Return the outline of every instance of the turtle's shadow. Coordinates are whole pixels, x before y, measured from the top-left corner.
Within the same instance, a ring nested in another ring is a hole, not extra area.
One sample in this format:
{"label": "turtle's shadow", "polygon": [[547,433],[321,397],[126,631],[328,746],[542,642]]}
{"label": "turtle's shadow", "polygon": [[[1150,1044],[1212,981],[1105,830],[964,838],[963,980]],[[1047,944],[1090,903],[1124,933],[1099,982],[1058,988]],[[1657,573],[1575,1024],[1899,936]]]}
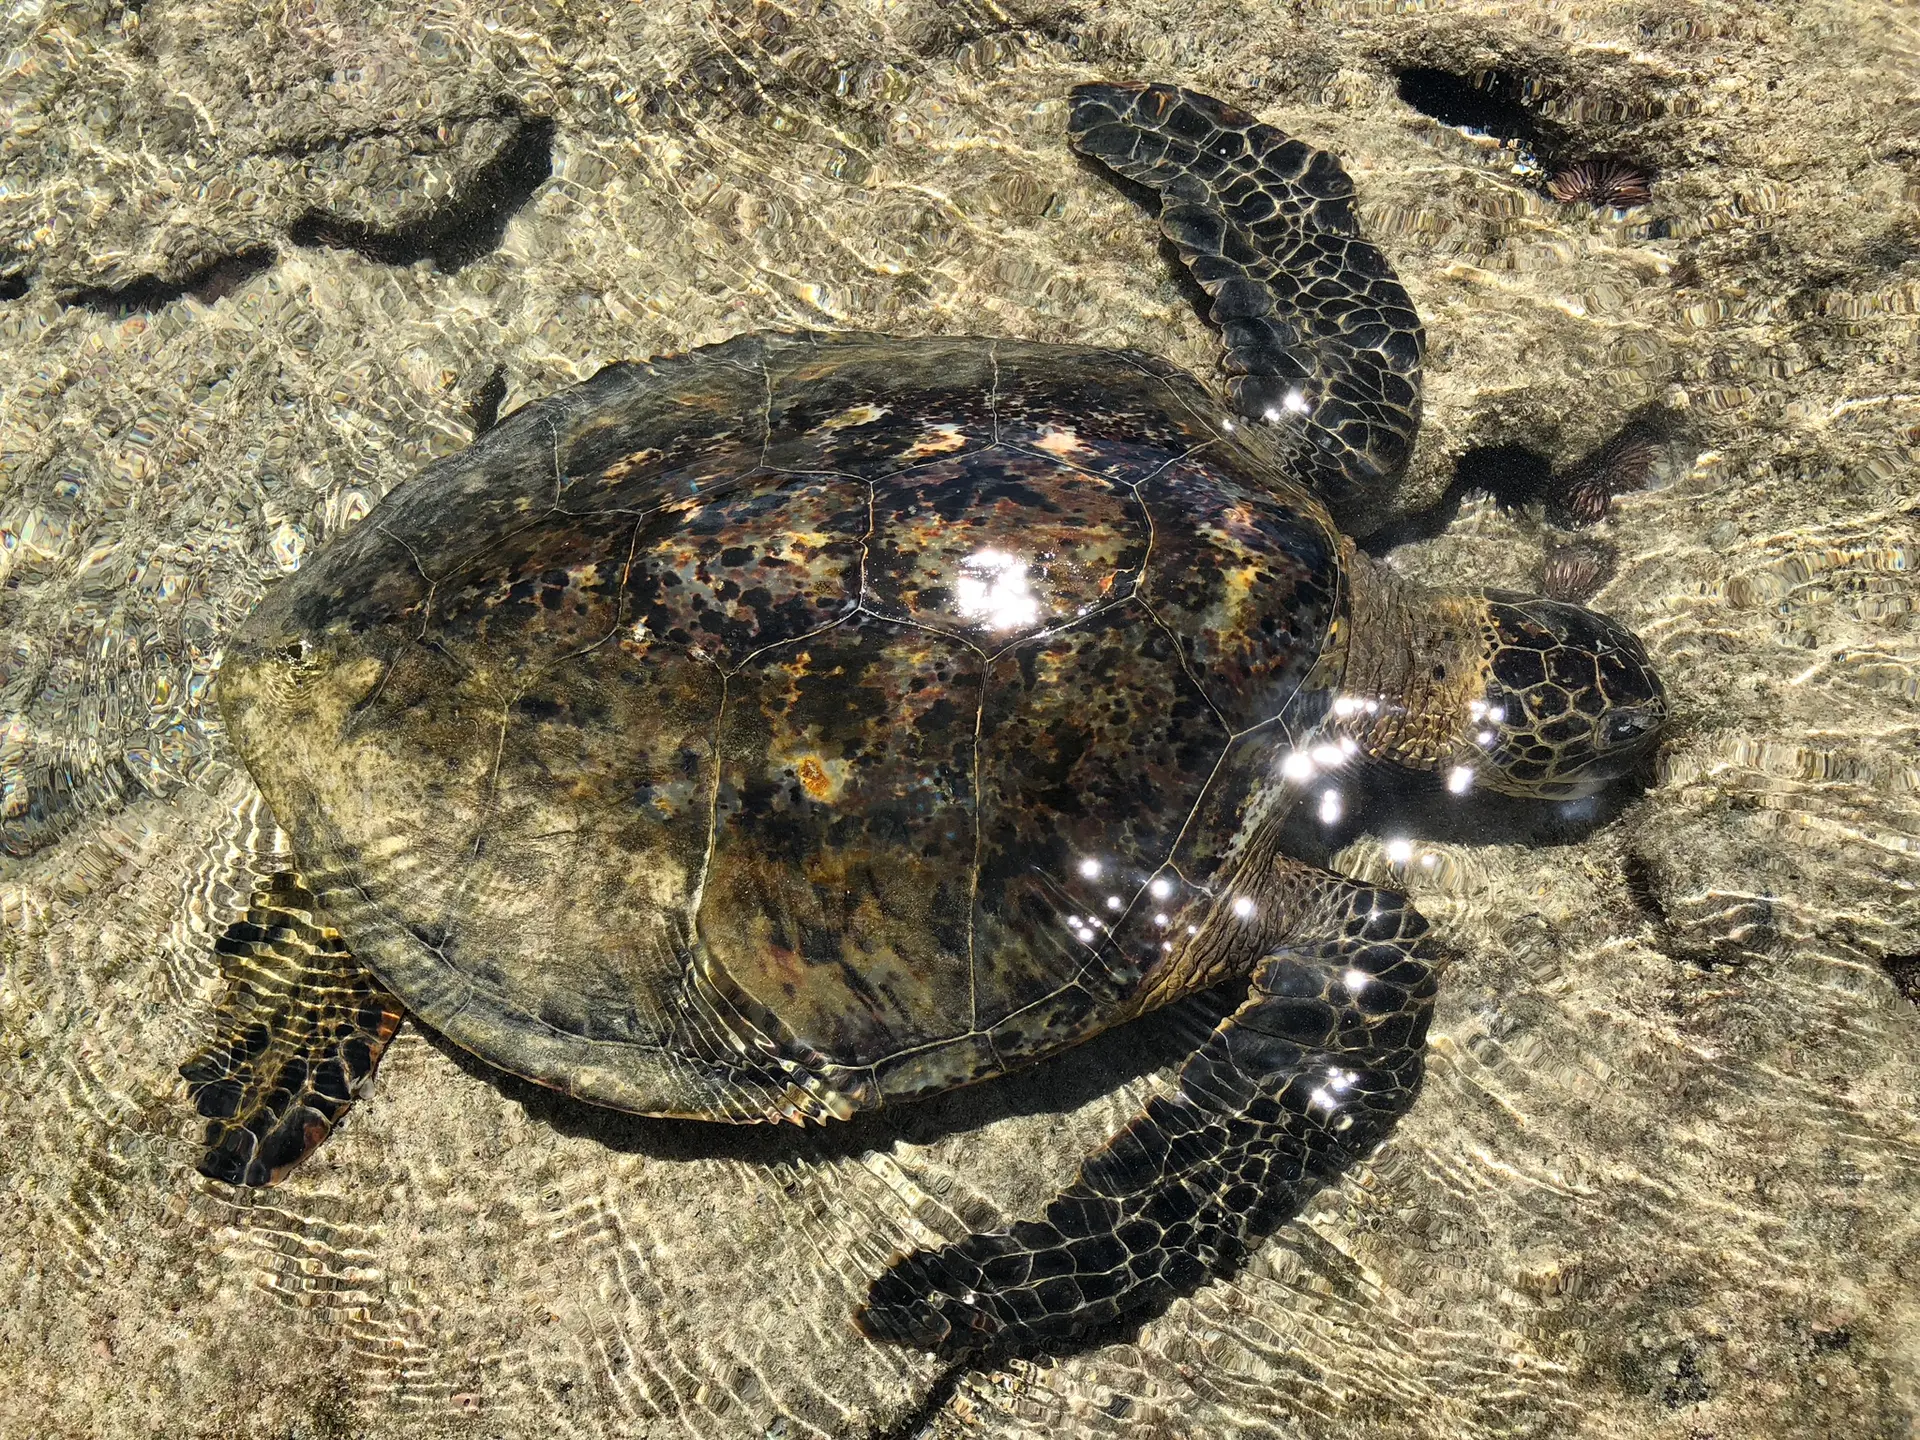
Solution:
{"label": "turtle's shadow", "polygon": [[1533,847],[1555,847],[1579,843],[1596,830],[1612,824],[1645,790],[1646,776],[1616,781],[1592,795],[1566,802],[1525,799],[1481,790],[1464,797],[1449,790],[1440,778],[1382,763],[1362,764],[1339,781],[1342,804],[1339,818],[1325,823],[1311,805],[1298,806],[1285,822],[1282,847],[1288,853],[1324,866],[1334,853],[1364,835],[1473,846],[1522,844]]}
{"label": "turtle's shadow", "polygon": [[616,1151],[666,1160],[731,1158],[764,1165],[804,1160],[824,1163],[905,1142],[922,1146],[1017,1115],[1064,1114],[1190,1054],[1244,995],[1244,981],[1194,995],[1037,1063],[964,1088],[859,1114],[847,1121],[831,1125],[737,1124],[647,1117],[590,1104],[494,1068],[426,1026],[418,1026],[431,1045],[464,1072],[495,1087],[534,1120],[568,1136],[592,1140]]}

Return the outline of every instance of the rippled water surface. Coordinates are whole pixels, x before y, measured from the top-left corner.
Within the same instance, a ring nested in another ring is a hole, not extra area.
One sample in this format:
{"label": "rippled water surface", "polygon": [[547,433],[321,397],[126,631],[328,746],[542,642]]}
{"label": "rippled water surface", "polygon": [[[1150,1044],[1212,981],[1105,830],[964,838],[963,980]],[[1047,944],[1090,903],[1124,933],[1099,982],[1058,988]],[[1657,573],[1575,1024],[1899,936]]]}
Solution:
{"label": "rippled water surface", "polygon": [[[1920,27],[1900,5],[1097,4],[225,5],[145,5],[15,4],[0,21],[0,1167],[0,1433],[209,1435],[1908,1436],[1920,1405],[1920,897],[1919,373]],[[759,327],[856,328],[1136,345],[1211,377],[1215,345],[1140,206],[1066,151],[1064,91],[1088,77],[1169,79],[1212,92],[1339,154],[1428,328],[1427,417],[1401,517],[1374,543],[1406,575],[1582,595],[1645,637],[1675,706],[1656,775],[1601,823],[1529,827],[1392,795],[1330,835],[1338,869],[1407,888],[1455,950],[1420,1103],[1385,1147],[1226,1277],[1132,1330],[970,1372],[863,1339],[846,1319],[892,1253],[1029,1213],[1157,1086],[1211,1017],[1186,1008],[1030,1073],[825,1134],[717,1132],[570,1107],[408,1027],[341,1131],[283,1186],[247,1193],[201,1179],[179,1063],[204,1036],[219,989],[212,940],[286,856],[209,700],[224,641],[266,588],[487,420],[625,358],[679,350]]]}

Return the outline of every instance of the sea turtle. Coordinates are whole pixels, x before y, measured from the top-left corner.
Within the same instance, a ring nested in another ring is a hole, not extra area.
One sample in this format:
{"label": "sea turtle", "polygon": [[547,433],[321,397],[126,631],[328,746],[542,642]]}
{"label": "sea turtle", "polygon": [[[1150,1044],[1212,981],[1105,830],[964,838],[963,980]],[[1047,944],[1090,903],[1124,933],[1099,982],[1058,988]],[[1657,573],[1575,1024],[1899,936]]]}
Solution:
{"label": "sea turtle", "polygon": [[1518,797],[1576,796],[1628,771],[1654,743],[1666,702],[1642,646],[1621,625],[1576,606],[1511,594],[1423,592],[1357,551],[1334,517],[1364,515],[1394,484],[1416,430],[1422,330],[1383,256],[1356,233],[1351,184],[1337,161],[1211,98],[1163,85],[1086,84],[1071,93],[1072,146],[1160,195],[1160,224],[1211,301],[1225,344],[1226,402],[1172,365],[1133,351],[962,337],[763,333],[600,374],[520,413],[407,483],[262,602],[229,647],[217,684],[233,742],[288,837],[300,870],[273,877],[220,944],[234,971],[219,1038],[183,1069],[208,1124],[206,1174],[243,1185],[271,1182],[316,1146],[365,1083],[404,1010],[489,1064],[605,1107],[710,1121],[829,1120],[999,1075],[1197,990],[1238,981],[1246,999],[1037,1219],[901,1258],[875,1280],[858,1321],[873,1335],[958,1350],[1072,1332],[1166,1295],[1224,1265],[1381,1136],[1416,1096],[1440,956],[1405,897],[1304,863],[1281,844],[1288,810],[1349,761],[1390,762]]}

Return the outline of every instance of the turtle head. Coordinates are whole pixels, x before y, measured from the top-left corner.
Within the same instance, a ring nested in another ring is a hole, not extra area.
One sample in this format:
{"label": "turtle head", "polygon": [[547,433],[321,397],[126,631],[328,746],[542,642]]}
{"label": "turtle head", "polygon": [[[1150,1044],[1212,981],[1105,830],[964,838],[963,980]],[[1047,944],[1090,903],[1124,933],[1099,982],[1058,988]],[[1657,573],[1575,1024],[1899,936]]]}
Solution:
{"label": "turtle head", "polygon": [[1563,800],[1587,795],[1634,771],[1653,750],[1667,715],[1666,695],[1641,642],[1620,623],[1580,606],[1508,592],[1454,593],[1427,591],[1355,551],[1348,557],[1352,624],[1341,694],[1333,701],[1333,726],[1373,757],[1409,768],[1440,774],[1454,793],[1483,789],[1521,798]]}
{"label": "turtle head", "polygon": [[294,764],[295,752],[303,746],[334,743],[343,736],[356,706],[375,688],[385,667],[346,626],[313,613],[314,606],[302,602],[296,585],[284,583],[268,594],[225,646],[216,683],[221,712],[231,738],[245,764],[273,800],[279,797],[270,777]]}
{"label": "turtle head", "polygon": [[1566,798],[1586,794],[1635,770],[1656,744],[1667,715],[1666,694],[1639,639],[1619,623],[1580,605],[1493,591],[1484,597],[1483,660],[1477,677],[1480,694],[1467,700],[1466,754],[1457,761],[1473,782],[1505,794],[1531,798]]}

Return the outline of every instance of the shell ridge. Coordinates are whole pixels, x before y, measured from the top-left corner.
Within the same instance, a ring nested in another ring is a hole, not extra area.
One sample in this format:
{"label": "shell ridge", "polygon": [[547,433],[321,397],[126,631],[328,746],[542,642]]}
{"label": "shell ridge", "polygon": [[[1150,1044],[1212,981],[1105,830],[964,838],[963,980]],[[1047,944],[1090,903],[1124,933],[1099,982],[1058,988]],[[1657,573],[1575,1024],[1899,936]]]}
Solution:
{"label": "shell ridge", "polygon": [[981,665],[979,691],[976,700],[972,744],[970,757],[973,842],[967,909],[966,935],[969,978],[969,1034],[979,1033],[980,1027],[977,917],[984,831],[980,782],[984,719],[991,672],[989,662]]}
{"label": "shell ridge", "polygon": [[396,543],[405,551],[413,567],[428,587],[428,593],[422,602],[423,616],[430,613],[433,595],[439,580],[429,572],[410,542],[383,523],[376,523],[375,531]]}
{"label": "shell ridge", "polygon": [[[726,709],[729,697],[729,675],[716,664],[712,666],[721,678],[721,693],[714,717],[710,743],[713,771],[707,806],[707,837],[699,876],[689,895],[686,910],[690,930],[697,936],[707,880],[711,870],[717,839],[719,797],[723,770],[720,757]],[[695,663],[711,663],[696,658]]]}
{"label": "shell ridge", "polygon": [[877,482],[869,478],[866,482],[867,496],[867,528],[861,538],[856,567],[856,581],[854,593],[854,607],[856,612],[862,611],[871,614],[871,610],[866,610],[868,577],[872,543],[876,530]]}
{"label": "shell ridge", "polygon": [[1000,341],[995,339],[988,342],[988,355],[991,379],[987,396],[992,440],[995,445],[1002,443],[999,409],[1001,382],[999,356]]}
{"label": "shell ridge", "polygon": [[1229,740],[1233,737],[1232,726],[1195,670],[1186,646],[1182,639],[1160,615],[1144,592],[1144,575],[1142,583],[1132,598],[1138,599],[1153,623],[1165,634],[1179,659],[1183,670],[1227,733]]}
{"label": "shell ridge", "polygon": [[762,656],[786,646],[797,645],[846,625],[860,611],[857,603],[850,606],[845,612],[802,634],[771,641],[750,652],[731,668],[721,666],[714,662],[723,675],[729,678],[740,674],[751,664]]}
{"label": "shell ridge", "polygon": [[1072,616],[1058,624],[1020,636],[993,652],[981,652],[989,662],[996,661],[1028,644],[1050,640],[1128,605],[1136,598],[1136,594],[1130,593],[1089,609],[1083,613]]}

